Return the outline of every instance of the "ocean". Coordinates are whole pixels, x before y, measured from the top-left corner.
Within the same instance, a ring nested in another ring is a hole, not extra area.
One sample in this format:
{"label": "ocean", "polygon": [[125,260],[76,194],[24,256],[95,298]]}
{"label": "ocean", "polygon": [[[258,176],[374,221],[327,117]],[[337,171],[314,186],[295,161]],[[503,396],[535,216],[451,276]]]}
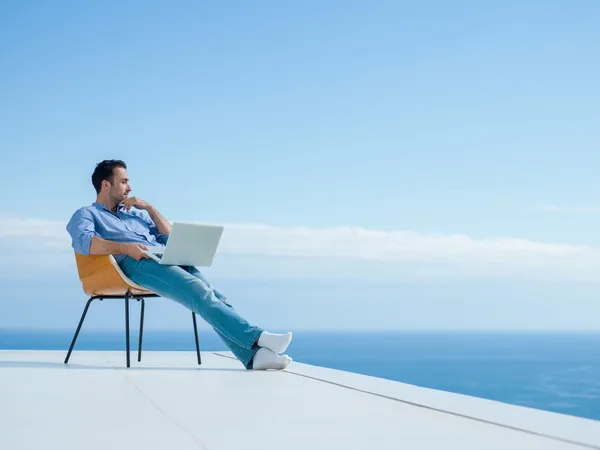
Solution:
{"label": "ocean", "polygon": [[[534,332],[386,332],[311,331],[293,330],[295,338],[287,351],[296,361],[399,381],[416,385],[576,416],[600,420],[600,333]],[[38,349],[67,350],[74,331],[0,330],[0,349]],[[144,350],[194,350],[193,331],[168,331],[148,329],[144,331]],[[83,328],[74,350],[124,350],[124,331],[91,331]],[[201,351],[227,350],[216,334],[210,330],[199,330]],[[137,348],[137,331],[131,330],[132,350]]]}

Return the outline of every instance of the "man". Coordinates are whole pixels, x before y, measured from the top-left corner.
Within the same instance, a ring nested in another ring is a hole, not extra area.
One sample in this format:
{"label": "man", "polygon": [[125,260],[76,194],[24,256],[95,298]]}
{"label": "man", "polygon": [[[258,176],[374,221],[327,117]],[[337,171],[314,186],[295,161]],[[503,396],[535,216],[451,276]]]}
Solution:
{"label": "man", "polygon": [[[292,333],[274,334],[252,325],[242,318],[227,301],[226,297],[212,287],[196,267],[162,265],[147,256],[145,252],[150,247],[165,246],[172,227],[153,205],[137,197],[128,197],[131,190],[125,163],[120,160],[105,160],[97,164],[92,176],[92,182],[97,194],[96,201],[90,206],[84,206],[74,213],[67,226],[74,250],[82,255],[101,255],[112,254],[127,277],[143,287],[164,297],[172,299],[198,314],[211,325],[227,346],[246,368],[259,370],[274,369],[284,369],[293,360],[287,355],[283,354],[291,341]],[[148,218],[141,210],[146,210]]]}

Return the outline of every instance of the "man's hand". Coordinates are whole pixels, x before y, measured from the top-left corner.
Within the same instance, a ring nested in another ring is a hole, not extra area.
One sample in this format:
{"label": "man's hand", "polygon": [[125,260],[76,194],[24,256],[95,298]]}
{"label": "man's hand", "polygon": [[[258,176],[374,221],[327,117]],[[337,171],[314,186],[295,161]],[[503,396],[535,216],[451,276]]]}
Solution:
{"label": "man's hand", "polygon": [[127,255],[136,260],[139,260],[143,258],[150,258],[145,252],[150,248],[146,246],[141,244],[126,244],[125,250]]}
{"label": "man's hand", "polygon": [[147,202],[134,196],[126,199],[122,203],[123,206],[126,211],[129,211],[131,207],[134,207],[141,210],[146,210],[152,206]]}
{"label": "man's hand", "polygon": [[169,235],[171,231],[171,226],[169,222],[158,212],[156,208],[149,203],[136,197],[128,198],[122,202],[125,211],[129,211],[131,207],[147,211],[151,219],[156,226],[159,233]]}

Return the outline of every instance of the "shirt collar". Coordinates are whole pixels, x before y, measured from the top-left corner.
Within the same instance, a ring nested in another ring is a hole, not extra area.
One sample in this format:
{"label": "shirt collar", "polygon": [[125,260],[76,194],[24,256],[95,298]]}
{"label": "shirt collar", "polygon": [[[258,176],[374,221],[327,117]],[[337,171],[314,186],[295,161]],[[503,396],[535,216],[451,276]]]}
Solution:
{"label": "shirt collar", "polygon": [[[113,214],[105,205],[105,204],[97,202],[93,202],[92,205],[93,206],[99,209],[104,210],[112,214]],[[122,211],[123,205],[121,204],[118,205],[117,206],[117,213]]]}

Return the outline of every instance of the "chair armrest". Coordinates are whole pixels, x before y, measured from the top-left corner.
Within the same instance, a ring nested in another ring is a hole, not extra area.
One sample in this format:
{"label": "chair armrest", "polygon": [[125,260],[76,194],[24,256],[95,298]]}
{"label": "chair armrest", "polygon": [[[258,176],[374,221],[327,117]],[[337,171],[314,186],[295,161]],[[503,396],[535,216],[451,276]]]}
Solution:
{"label": "chair armrest", "polygon": [[112,255],[83,255],[75,253],[76,260],[79,277],[82,283],[84,292],[88,295],[92,296],[99,295],[124,295],[128,291],[135,295],[153,294],[152,293],[130,280],[122,271]]}

